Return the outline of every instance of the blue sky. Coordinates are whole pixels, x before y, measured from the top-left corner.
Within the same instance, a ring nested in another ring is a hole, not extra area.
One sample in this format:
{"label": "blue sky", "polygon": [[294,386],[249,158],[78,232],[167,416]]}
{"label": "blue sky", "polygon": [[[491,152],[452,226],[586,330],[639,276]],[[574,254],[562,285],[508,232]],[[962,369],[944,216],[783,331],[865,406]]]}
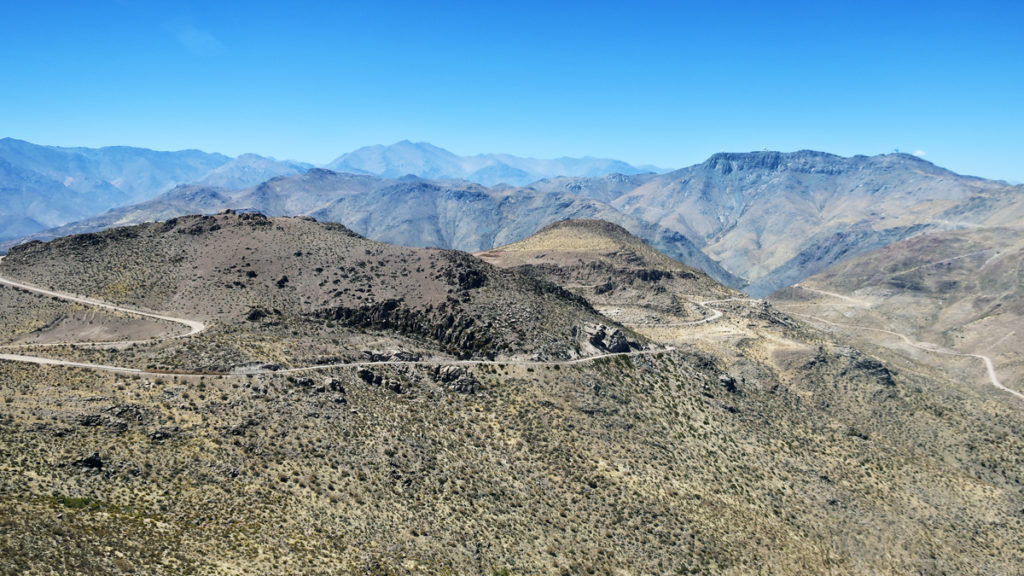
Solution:
{"label": "blue sky", "polygon": [[601,156],[674,168],[697,163],[716,151],[817,149],[844,155],[907,151],[962,173],[1024,182],[1024,2],[925,2],[820,0],[813,2],[752,1],[744,2],[471,2],[215,2],[111,0],[36,2],[6,2],[0,24],[0,134],[43,144],[70,146],[133,145],[165,150],[195,148],[234,155],[249,152],[322,164],[357,147],[403,140],[427,141],[460,154],[503,152],[532,157]]}

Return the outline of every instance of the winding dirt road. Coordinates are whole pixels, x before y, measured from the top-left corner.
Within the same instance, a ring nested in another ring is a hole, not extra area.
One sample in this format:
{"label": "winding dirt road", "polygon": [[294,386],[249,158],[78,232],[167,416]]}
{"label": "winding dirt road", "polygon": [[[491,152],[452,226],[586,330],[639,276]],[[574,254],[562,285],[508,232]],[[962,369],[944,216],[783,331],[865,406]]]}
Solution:
{"label": "winding dirt road", "polygon": [[[652,323],[643,322],[639,323],[631,323],[619,321],[622,325],[633,328],[655,327],[664,328],[695,326],[706,324],[717,321],[724,316],[724,312],[710,306],[712,304],[736,301],[750,303],[758,303],[763,301],[754,298],[736,297],[720,299],[702,301],[690,301],[690,303],[710,311],[710,314],[698,320],[682,322],[676,322],[666,323],[662,322]],[[603,310],[598,309],[603,314],[610,316],[615,314],[605,314],[607,310],[620,310],[616,309],[608,308]]]}
{"label": "winding dirt road", "polygon": [[32,356],[12,354],[0,354],[0,360],[4,360],[48,366],[59,366],[83,368],[108,372],[158,377],[207,375],[214,376],[241,376],[261,374],[290,374],[336,368],[361,368],[365,367],[402,365],[411,366],[475,366],[479,365],[538,366],[565,366],[597,361],[602,359],[622,356],[626,357],[658,354],[674,351],[675,347],[667,346],[663,348],[616,353],[608,353],[567,360],[465,360],[435,359],[408,361],[399,360],[361,361],[276,369],[262,369],[225,373],[211,373],[155,371],[101,364],[87,363]]}
{"label": "winding dirt road", "polygon": [[[286,374],[334,368],[379,366],[384,365],[436,366],[508,365],[533,366],[574,365],[613,357],[649,355],[673,351],[675,347],[667,346],[662,348],[603,354],[567,360],[462,360],[436,359],[407,361],[397,360],[375,361],[361,361],[278,369],[259,369],[232,373],[214,374],[221,376],[243,376],[253,374]],[[0,284],[42,295],[133,315],[156,319],[184,325],[191,329],[188,333],[166,337],[168,339],[189,337],[200,333],[208,327],[200,321],[141,311],[112,304],[96,299],[48,289],[0,277]],[[161,377],[174,376],[197,376],[195,372],[150,371],[136,368],[72,361],[18,354],[0,354],[2,360],[48,366],[60,366],[82,368],[115,373]],[[125,341],[108,342],[84,342],[62,343],[71,346],[124,345]],[[161,337],[152,340],[165,339]]]}
{"label": "winding dirt road", "polygon": [[841,294],[809,287],[797,283],[792,286],[794,288],[798,288],[807,291],[812,292],[842,300],[856,306],[867,307],[871,307],[872,303],[862,300],[854,298]]}
{"label": "winding dirt road", "polygon": [[[54,291],[12,280],[0,276],[0,284],[20,289],[26,291],[78,303],[137,316],[156,319],[184,325],[190,329],[188,333],[167,337],[171,338],[182,338],[198,334],[206,329],[206,324],[200,321],[174,317],[127,308],[108,303],[100,300],[59,291]],[[0,256],[0,265],[4,257]]]}
{"label": "winding dirt road", "polygon": [[[816,316],[792,312],[791,315],[810,319],[817,322],[839,327],[878,332],[898,337],[910,346],[933,353],[952,356],[978,358],[984,363],[989,381],[996,388],[1009,393],[1024,401],[1024,394],[1004,386],[999,380],[992,361],[988,356],[981,354],[957,352],[932,343],[915,341],[905,334],[885,329],[833,322]],[[864,303],[859,305],[872,306],[866,302],[835,293],[807,287],[796,283],[793,287],[837,298],[853,303]]]}

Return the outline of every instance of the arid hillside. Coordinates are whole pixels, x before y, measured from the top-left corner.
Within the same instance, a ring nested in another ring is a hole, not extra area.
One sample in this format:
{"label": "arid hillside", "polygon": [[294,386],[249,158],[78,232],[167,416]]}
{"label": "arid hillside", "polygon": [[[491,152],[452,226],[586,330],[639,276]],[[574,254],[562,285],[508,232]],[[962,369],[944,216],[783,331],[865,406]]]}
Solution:
{"label": "arid hillside", "polygon": [[[999,383],[1024,393],[1024,364],[1018,335],[1024,334],[1024,239],[1020,228],[988,227],[926,234],[902,241],[834,266],[794,287],[779,291],[770,298],[779,308],[801,315],[825,329],[841,331],[856,341],[875,341],[901,353],[925,358],[947,367],[953,376],[983,386],[990,382],[982,357],[990,357]],[[928,352],[928,344],[939,352]]]}
{"label": "arid hillside", "polygon": [[1019,540],[1024,531],[1024,440],[1021,402],[995,389],[961,384],[928,362],[896,356],[818,330],[666,258],[614,226],[598,222],[558,223],[532,239],[483,256],[509,268],[498,268],[465,253],[396,247],[366,240],[339,226],[299,219],[228,213],[118,229],[15,249],[0,266],[0,296],[0,572],[108,574],[745,574],[1014,573],[1024,562]]}
{"label": "arid hillside", "polygon": [[[196,350],[169,365],[161,359],[160,366],[223,371],[259,361],[258,348],[276,348],[275,359],[289,365],[300,358],[307,363],[327,363],[347,354],[369,335],[403,339],[392,346],[441,351],[460,357],[507,357],[572,358],[592,349],[583,336],[588,329],[608,322],[581,299],[545,281],[495,268],[457,251],[406,248],[367,240],[339,225],[318,223],[307,218],[270,219],[258,214],[227,213],[214,216],[189,216],[158,223],[63,238],[47,243],[32,243],[16,248],[3,260],[3,272],[14,278],[64,291],[97,296],[105,301],[209,321],[212,329],[197,340],[214,339],[213,350]],[[200,344],[193,342],[169,345],[172,349]]]}
{"label": "arid hillside", "polygon": [[743,296],[739,292],[723,286],[702,272],[669,258],[620,226],[600,220],[565,220],[549,225],[525,240],[476,254],[480,258],[499,267],[513,269],[551,281],[583,296],[606,315],[624,322],[658,324],[696,323],[713,316],[713,310],[701,302]]}

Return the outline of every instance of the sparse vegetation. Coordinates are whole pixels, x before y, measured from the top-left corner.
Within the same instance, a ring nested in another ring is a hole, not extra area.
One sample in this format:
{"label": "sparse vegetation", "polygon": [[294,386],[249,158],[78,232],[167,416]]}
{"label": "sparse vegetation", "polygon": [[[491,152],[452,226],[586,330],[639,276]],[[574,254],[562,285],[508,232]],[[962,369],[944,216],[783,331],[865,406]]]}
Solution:
{"label": "sparse vegetation", "polygon": [[[0,362],[0,561],[0,572],[15,573],[379,574],[945,573],[1012,573],[1024,560],[1017,542],[1024,529],[1019,499],[1024,489],[1020,408],[955,385],[924,365],[877,358],[809,329],[768,306],[742,301],[722,303],[719,323],[665,327],[638,324],[638,331],[675,349],[575,364],[544,363],[587,342],[586,324],[603,320],[609,339],[614,325],[577,296],[565,297],[525,272],[505,273],[464,257],[384,246],[346,235],[326,235],[315,222],[238,217],[179,221],[138,230],[130,240],[67,240],[2,263],[4,273],[89,293],[112,274],[128,279],[120,301],[183,315],[200,314],[213,326],[196,338],[139,344],[131,348],[33,347],[28,352],[123,365],[149,364],[172,372],[159,377]],[[328,326],[316,313],[335,301],[361,302],[400,298],[407,309],[459,311],[493,341],[497,362],[465,366],[444,350],[446,341],[382,324]],[[668,282],[635,275],[635,291],[610,291],[601,307],[619,302],[639,319],[666,314],[669,301],[638,289]],[[34,306],[49,316],[62,313],[63,303],[20,293],[0,314],[4,327],[25,322]],[[194,254],[163,274],[143,274],[137,269],[181,250]],[[371,363],[281,374],[280,368],[355,362]],[[248,242],[249,234],[279,234],[274,242]],[[207,234],[217,234],[216,258],[204,248]],[[731,292],[686,293],[703,302]],[[227,372],[245,366],[274,367],[248,374]],[[248,287],[227,287],[223,279],[236,277]]]}

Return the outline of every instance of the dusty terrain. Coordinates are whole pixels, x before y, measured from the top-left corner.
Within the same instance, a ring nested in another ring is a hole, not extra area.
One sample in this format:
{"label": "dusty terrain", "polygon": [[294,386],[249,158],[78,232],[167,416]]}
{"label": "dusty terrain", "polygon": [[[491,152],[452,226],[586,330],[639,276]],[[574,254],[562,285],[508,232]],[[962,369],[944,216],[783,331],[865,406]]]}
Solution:
{"label": "dusty terrain", "polygon": [[[1018,542],[1024,533],[1022,405],[989,387],[963,386],[916,358],[875,356],[641,249],[613,228],[587,223],[537,239],[552,259],[562,236],[590,238],[573,245],[561,289],[549,281],[562,278],[550,262],[503,271],[463,254],[387,247],[316,222],[226,214],[29,246],[0,262],[0,276],[50,289],[72,291],[126,308],[202,321],[208,329],[192,336],[151,340],[130,346],[29,346],[20,353],[163,370],[143,375],[0,360],[0,564],[4,573],[168,574],[393,574],[944,573],[1013,574],[1024,561]],[[33,333],[31,309],[45,321],[86,313],[61,300],[0,286],[6,304],[0,312],[9,342]],[[423,311],[454,299],[451,326],[470,318],[472,339],[403,328],[404,310]],[[322,313],[400,298],[405,306],[379,308],[368,318]],[[595,273],[613,285],[599,294],[578,275]],[[630,343],[628,352],[606,355],[615,330]],[[609,317],[615,306],[631,312],[618,324]],[[185,331],[167,324],[167,337]],[[474,346],[487,336],[490,349]]]}
{"label": "dusty terrain", "polygon": [[[947,368],[954,378],[969,382],[1001,385],[1019,394],[1024,393],[1024,366],[1018,334],[1024,334],[1024,300],[1021,293],[1024,265],[1024,237],[1020,228],[990,227],[926,234],[895,244],[834,267],[772,297],[772,301],[781,308],[827,330],[840,332],[857,342],[870,342]],[[987,361],[992,364],[994,377],[988,373]]]}

